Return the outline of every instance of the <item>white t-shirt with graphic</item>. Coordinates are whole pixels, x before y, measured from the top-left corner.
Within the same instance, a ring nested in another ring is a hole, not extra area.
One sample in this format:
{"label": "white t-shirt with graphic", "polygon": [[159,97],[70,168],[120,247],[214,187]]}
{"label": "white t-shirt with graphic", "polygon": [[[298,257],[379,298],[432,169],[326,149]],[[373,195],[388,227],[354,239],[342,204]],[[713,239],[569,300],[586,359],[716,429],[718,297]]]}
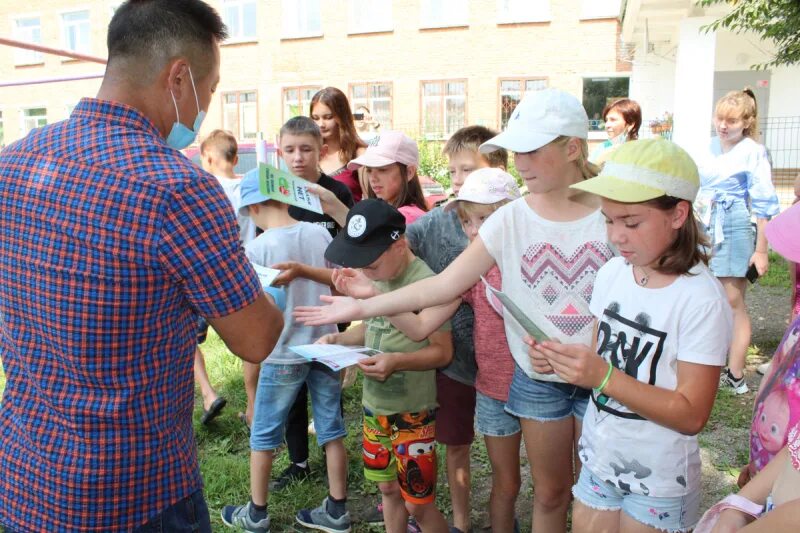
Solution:
{"label": "white t-shirt with graphic", "polygon": [[[600,356],[639,381],[669,390],[677,388],[677,361],[716,366],[724,365],[732,337],[732,312],[722,286],[705,265],[699,264],[665,288],[649,289],[636,284],[631,266],[618,257],[608,262],[597,275],[591,308],[598,320],[597,351]],[[654,497],[672,497],[685,495],[700,487],[701,464],[696,436],[688,436],[643,418],[612,398],[594,392],[583,422],[583,431],[579,443],[579,455],[583,464],[594,476],[629,492]]]}
{"label": "white t-shirt with graphic", "polygon": [[[566,222],[556,222],[542,218],[529,207],[523,197],[500,208],[481,226],[479,233],[488,251],[500,268],[502,277],[502,289],[545,334],[566,343],[580,343],[591,344],[593,316],[589,308],[596,272],[614,255],[608,244],[604,217],[599,210],[578,220]],[[504,311],[504,320],[507,339],[514,360],[529,377],[546,381],[564,382],[554,374],[539,374],[533,370],[523,338],[525,332],[510,314]]]}

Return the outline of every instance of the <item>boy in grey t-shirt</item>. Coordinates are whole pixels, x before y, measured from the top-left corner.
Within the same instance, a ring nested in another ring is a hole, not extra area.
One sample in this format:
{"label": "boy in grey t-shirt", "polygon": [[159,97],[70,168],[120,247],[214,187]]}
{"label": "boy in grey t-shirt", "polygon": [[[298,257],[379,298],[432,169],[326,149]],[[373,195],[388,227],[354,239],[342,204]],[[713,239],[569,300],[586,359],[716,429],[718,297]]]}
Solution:
{"label": "boy in grey t-shirt", "polygon": [[[340,408],[341,392],[339,374],[319,363],[311,363],[290,351],[289,346],[313,343],[317,338],[338,331],[334,325],[306,327],[295,320],[292,313],[296,306],[317,304],[321,295],[331,295],[329,286],[310,279],[297,278],[287,287],[284,329],[276,346],[260,369],[251,430],[251,501],[244,505],[224,507],[221,517],[225,523],[249,531],[269,532],[269,515],[267,511],[268,487],[275,451],[282,445],[289,411],[301,387],[306,384],[310,393],[318,444],[326,449],[329,495],[317,509],[299,511],[296,521],[308,527],[322,528],[326,531],[350,531],[350,516],[346,509],[346,454],[343,441],[346,432]],[[264,232],[245,246],[245,253],[252,262],[264,266],[287,261],[297,261],[318,272],[323,272],[329,268],[324,258],[325,250],[332,239],[327,230],[315,224],[295,220],[289,214],[288,205],[267,198],[260,193],[257,172],[244,176],[242,183],[242,207]]]}

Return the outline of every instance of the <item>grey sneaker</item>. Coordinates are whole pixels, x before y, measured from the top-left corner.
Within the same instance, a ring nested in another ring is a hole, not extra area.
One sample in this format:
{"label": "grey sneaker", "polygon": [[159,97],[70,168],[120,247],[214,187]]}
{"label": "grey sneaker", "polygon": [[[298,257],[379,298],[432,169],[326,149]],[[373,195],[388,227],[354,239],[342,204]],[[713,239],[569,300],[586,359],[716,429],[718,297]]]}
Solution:
{"label": "grey sneaker", "polygon": [[270,520],[269,515],[263,519],[255,521],[250,518],[250,501],[246,505],[236,506],[226,506],[222,509],[221,514],[222,521],[228,526],[241,528],[244,531],[250,533],[270,533]]}
{"label": "grey sneaker", "polygon": [[729,368],[725,368],[720,378],[720,387],[730,387],[735,394],[744,394],[750,391],[745,381],[744,375],[738,379],[733,376]]}
{"label": "grey sneaker", "polygon": [[349,511],[337,519],[333,518],[327,511],[327,506],[328,498],[326,497],[320,506],[312,510],[304,509],[298,512],[296,516],[296,521],[307,528],[324,531],[330,533],[349,533],[351,528],[351,521]]}

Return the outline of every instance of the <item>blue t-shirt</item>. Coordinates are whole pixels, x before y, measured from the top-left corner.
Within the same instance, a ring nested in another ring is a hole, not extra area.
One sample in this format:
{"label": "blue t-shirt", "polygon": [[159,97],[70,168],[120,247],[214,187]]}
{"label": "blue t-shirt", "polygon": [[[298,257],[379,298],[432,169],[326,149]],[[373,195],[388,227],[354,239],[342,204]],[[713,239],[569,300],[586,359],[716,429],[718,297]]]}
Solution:
{"label": "blue t-shirt", "polygon": [[[462,253],[469,243],[468,239],[464,233],[457,215],[454,211],[445,212],[441,207],[437,207],[417,220],[407,228],[406,236],[415,255],[420,258],[438,275]],[[474,322],[473,311],[469,305],[461,304],[451,320],[454,352],[452,362],[441,370],[449,377],[470,386],[474,384],[477,371],[475,360],[473,338],[473,326]]]}

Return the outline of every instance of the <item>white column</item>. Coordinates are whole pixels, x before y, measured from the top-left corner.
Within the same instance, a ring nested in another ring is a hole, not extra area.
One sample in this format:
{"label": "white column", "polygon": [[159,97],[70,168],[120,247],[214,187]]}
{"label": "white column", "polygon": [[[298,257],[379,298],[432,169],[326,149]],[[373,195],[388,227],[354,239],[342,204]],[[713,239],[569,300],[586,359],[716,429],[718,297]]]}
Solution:
{"label": "white column", "polygon": [[700,28],[714,21],[715,17],[692,17],[680,21],[678,47],[676,60],[675,79],[674,118],[673,140],[694,156],[705,154],[710,137],[713,108],[713,88],[715,68],[716,34],[703,32]]}

